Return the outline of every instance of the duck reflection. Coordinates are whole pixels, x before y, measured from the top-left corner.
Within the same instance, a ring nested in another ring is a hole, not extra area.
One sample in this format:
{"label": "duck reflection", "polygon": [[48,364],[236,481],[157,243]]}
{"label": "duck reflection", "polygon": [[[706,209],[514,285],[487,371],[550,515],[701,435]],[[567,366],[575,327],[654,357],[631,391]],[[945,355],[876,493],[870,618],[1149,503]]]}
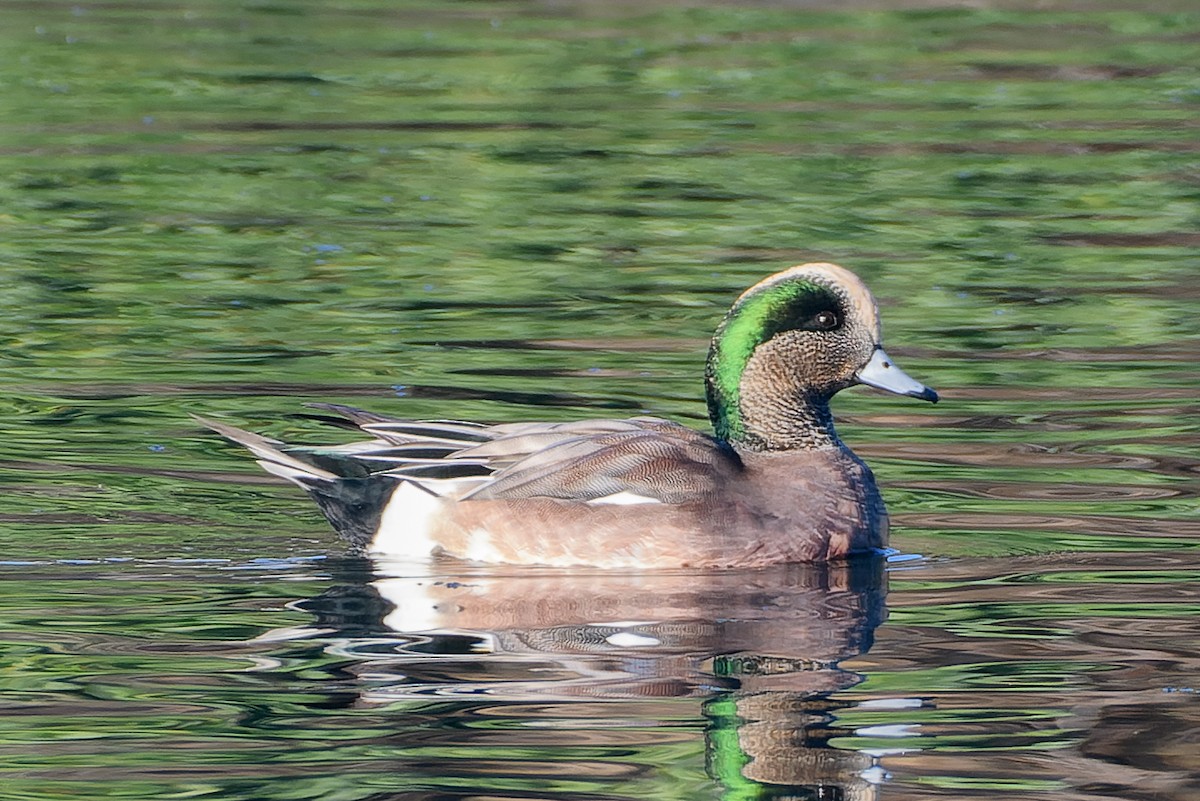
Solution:
{"label": "duck reflection", "polygon": [[374,708],[410,699],[485,701],[494,716],[498,703],[557,704],[596,700],[621,701],[626,717],[629,702],[692,698],[690,717],[702,716],[706,767],[731,798],[872,799],[876,769],[871,755],[829,747],[839,704],[828,696],[861,680],[838,665],[867,651],[886,613],[883,559],[873,558],[820,566],[795,565],[752,571],[614,574],[462,567],[437,576],[410,564],[345,560],[334,565],[335,585],[318,596],[294,604],[316,617],[312,626],[274,631],[263,639],[319,638],[328,652],[348,659],[342,666],[359,686],[354,705]]}

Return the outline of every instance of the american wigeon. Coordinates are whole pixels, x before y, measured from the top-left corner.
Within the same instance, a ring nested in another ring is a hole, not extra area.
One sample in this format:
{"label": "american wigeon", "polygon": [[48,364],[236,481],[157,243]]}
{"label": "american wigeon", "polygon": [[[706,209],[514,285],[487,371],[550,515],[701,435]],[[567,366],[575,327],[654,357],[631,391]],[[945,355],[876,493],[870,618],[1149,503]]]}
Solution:
{"label": "american wigeon", "polygon": [[616,568],[753,567],[777,563],[822,561],[882,547],[887,541],[887,513],[870,469],[838,438],[828,402],[840,390],[859,383],[936,403],[938,394],[903,373],[883,351],[877,305],[856,275],[835,264],[815,263],[792,267],[755,284],[738,298],[715,331],[706,365],[706,395],[714,436],[654,416],[561,423],[482,424],[444,421],[407,421],[328,403],[316,407],[342,415],[372,437],[371,441],[331,447],[292,446],[208,419],[200,422],[252,451],[263,468],[304,488],[355,551],[420,560],[438,554],[479,562]]}

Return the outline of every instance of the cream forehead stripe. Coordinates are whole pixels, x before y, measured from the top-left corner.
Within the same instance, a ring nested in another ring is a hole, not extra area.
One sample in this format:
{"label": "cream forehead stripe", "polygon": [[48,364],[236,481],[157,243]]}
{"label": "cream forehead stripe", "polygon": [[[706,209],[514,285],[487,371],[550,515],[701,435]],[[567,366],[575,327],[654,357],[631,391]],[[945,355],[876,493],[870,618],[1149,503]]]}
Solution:
{"label": "cream forehead stripe", "polygon": [[740,295],[734,305],[753,293],[795,278],[806,278],[815,279],[821,283],[844,290],[851,304],[862,316],[863,323],[874,332],[877,343],[882,336],[877,304],[873,296],[860,279],[852,272],[838,265],[830,263],[808,263],[791,267],[764,279],[748,289]]}

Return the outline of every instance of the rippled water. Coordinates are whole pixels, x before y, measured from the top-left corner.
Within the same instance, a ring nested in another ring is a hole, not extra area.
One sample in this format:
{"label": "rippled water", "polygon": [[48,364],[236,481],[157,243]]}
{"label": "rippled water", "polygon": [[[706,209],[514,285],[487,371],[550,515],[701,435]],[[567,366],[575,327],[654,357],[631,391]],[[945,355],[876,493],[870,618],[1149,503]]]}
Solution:
{"label": "rippled water", "polygon": [[[1,793],[5,798],[438,799],[452,798],[1189,799],[1200,797],[1200,396],[1198,296],[1200,17],[1192,3],[867,4],[850,12],[816,4],[200,3],[6,3],[0,6],[0,469]],[[653,413],[705,426],[700,380],[708,335],[734,295],[766,273],[815,258],[843,262],[864,276],[882,301],[888,351],[944,397],[936,408],[854,389],[834,403],[843,437],[875,467],[893,516],[895,554],[848,565],[707,574],[618,574],[386,564],[347,559],[309,501],[188,420],[188,412],[218,416],[287,438],[317,437],[305,400],[342,401],[396,414],[502,421]]]}

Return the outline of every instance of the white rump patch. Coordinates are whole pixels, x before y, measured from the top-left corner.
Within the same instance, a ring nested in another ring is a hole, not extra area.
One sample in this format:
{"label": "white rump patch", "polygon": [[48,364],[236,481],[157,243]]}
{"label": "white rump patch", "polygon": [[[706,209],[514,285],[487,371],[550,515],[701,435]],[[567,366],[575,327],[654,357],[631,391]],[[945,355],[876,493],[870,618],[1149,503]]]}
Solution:
{"label": "white rump patch", "polygon": [[658,499],[626,491],[622,491],[613,494],[593,499],[587,501],[588,504],[602,504],[625,505],[648,504],[659,504],[663,502]]}
{"label": "white rump patch", "polygon": [[409,481],[399,481],[381,515],[379,526],[368,549],[369,553],[398,559],[427,560],[437,545],[431,537],[431,528],[445,501]]}

